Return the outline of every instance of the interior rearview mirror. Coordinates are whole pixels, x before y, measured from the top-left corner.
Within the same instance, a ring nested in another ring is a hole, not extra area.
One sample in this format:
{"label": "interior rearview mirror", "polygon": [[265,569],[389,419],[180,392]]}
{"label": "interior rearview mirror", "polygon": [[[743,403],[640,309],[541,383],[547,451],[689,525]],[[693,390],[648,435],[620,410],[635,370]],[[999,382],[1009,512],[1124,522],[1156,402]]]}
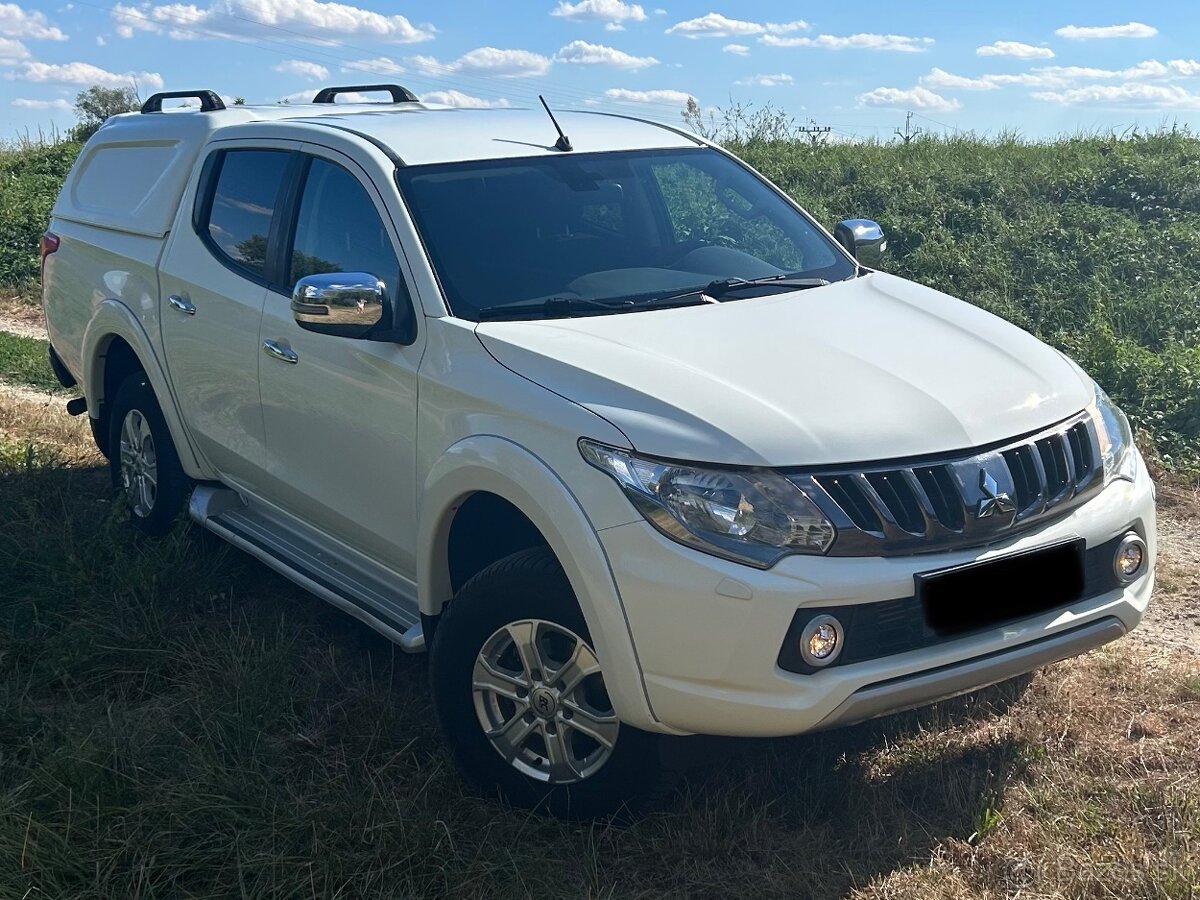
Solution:
{"label": "interior rearview mirror", "polygon": [[838,223],[834,231],[834,237],[848,252],[864,266],[876,268],[881,264],[887,249],[887,241],[881,226],[873,220],[865,219],[847,219]]}

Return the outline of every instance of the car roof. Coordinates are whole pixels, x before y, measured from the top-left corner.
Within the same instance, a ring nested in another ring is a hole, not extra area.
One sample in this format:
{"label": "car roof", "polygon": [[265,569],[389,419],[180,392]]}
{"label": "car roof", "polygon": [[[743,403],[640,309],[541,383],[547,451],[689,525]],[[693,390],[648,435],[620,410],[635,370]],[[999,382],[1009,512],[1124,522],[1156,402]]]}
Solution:
{"label": "car roof", "polygon": [[[318,141],[329,128],[356,134],[389,154],[398,165],[416,165],[561,154],[554,146],[559,134],[544,109],[465,109],[413,102],[387,103],[287,104],[263,106],[234,106],[221,110],[203,112],[186,108],[150,114],[131,113],[113,117],[101,131],[113,140],[118,130],[126,135],[176,137],[191,143],[203,138],[229,139],[265,135]],[[600,111],[561,111],[554,113],[577,153],[696,147],[704,142],[684,130],[628,116]]]}
{"label": "car roof", "polygon": [[[354,133],[389,151],[402,166],[562,154],[554,147],[559,136],[552,121],[542,109],[467,109],[429,106],[417,103],[347,105],[344,111],[323,104],[310,112],[294,105],[286,121],[287,131],[336,129]],[[702,142],[685,132],[664,125],[620,115],[583,111],[563,111],[554,113],[576,153],[695,147]],[[248,125],[230,128],[222,137],[235,137],[235,131],[250,129]]]}

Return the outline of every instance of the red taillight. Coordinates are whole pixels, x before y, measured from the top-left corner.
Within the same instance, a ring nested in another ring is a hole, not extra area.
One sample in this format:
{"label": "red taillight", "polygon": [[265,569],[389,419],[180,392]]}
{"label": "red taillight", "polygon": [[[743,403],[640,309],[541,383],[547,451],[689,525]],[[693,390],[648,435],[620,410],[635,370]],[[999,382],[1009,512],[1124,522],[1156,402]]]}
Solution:
{"label": "red taillight", "polygon": [[46,231],[41,238],[40,247],[41,271],[44,277],[45,262],[48,256],[58,250],[60,245],[60,238],[52,232]]}

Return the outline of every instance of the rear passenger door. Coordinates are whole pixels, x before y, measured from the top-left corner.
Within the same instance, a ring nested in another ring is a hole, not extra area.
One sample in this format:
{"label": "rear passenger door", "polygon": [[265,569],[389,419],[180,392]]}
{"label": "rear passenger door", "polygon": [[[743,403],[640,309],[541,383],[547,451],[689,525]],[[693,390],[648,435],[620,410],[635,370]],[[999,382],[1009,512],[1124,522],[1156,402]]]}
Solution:
{"label": "rear passenger door", "polygon": [[268,283],[276,276],[271,263],[277,208],[287,192],[289,169],[298,162],[297,142],[238,142],[217,143],[204,162],[193,196],[195,203],[181,210],[159,270],[162,338],[173,390],[189,432],[198,449],[226,481],[254,491],[261,485],[266,453],[258,381],[260,353],[258,335]]}
{"label": "rear passenger door", "polygon": [[[286,357],[260,352],[260,380],[270,480],[266,499],[394,571],[413,576],[416,535],[415,452],[417,409],[417,371],[424,343],[423,322],[418,318],[414,342],[405,344],[316,333],[299,327],[292,312],[290,290],[269,289],[258,343],[285,349]],[[414,316],[404,256],[384,202],[367,175],[356,163],[335,151],[307,146],[287,227],[283,229],[281,260],[288,266],[287,286],[310,274],[365,271],[383,281],[395,322]]]}

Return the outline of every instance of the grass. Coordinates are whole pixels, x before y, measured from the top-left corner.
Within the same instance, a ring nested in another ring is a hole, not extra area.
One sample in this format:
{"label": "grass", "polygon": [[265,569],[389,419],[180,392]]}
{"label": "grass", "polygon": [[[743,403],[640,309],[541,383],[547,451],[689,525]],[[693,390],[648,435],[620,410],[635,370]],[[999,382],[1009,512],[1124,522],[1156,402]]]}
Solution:
{"label": "grass", "polygon": [[[106,473],[81,420],[64,416],[60,400],[7,392],[0,383],[0,898],[540,896],[601,897],[1126,898],[1192,899],[1200,896],[1200,667],[1196,654],[1125,642],[968,698],[838,732],[778,741],[685,740],[670,744],[673,759],[696,762],[661,809],[628,827],[569,825],[511,812],[470,793],[452,769],[433,723],[425,665],[210,536],[186,525],[160,543],[137,539],[114,510]],[[1077,354],[1130,410],[1163,462],[1184,473],[1197,469],[1200,302],[1190,258],[1200,240],[1197,206],[1200,141],[1167,133],[1120,143],[1104,137],[1042,145],[969,140],[824,149],[746,138],[740,150],[824,220],[872,213],[890,230],[895,269],[993,309]],[[26,283],[36,275],[36,239],[74,147],[0,150],[0,283]],[[42,342],[0,335],[0,380],[54,388]],[[1194,567],[1172,568],[1168,602],[1196,606]]]}
{"label": "grass", "polygon": [[[1014,135],[923,138],[908,144],[862,143],[819,146],[788,138],[795,131],[768,109],[746,116],[736,111],[719,129],[727,145],[795,197],[827,227],[845,217],[866,216],[879,220],[889,237],[890,257],[885,269],[966,299],[1011,320],[1076,358],[1130,414],[1148,451],[1168,470],[1200,477],[1200,269],[1193,263],[1200,254],[1200,139],[1177,128],[1148,134],[1071,136],[1044,142],[1028,142]],[[38,276],[38,241],[61,182],[80,147],[76,144],[28,142],[0,149],[0,285],[30,286]]]}
{"label": "grass", "polygon": [[967,699],[839,732],[779,741],[690,740],[672,744],[672,759],[698,761],[663,808],[629,827],[568,825],[508,811],[470,793],[452,769],[433,722],[424,657],[412,657],[202,532],[183,526],[161,543],[136,538],[114,509],[99,460],[9,438],[0,445],[0,746],[0,897],[298,896],[856,897],[1063,896],[1192,898],[1200,891],[1199,661],[1185,653],[1135,661],[1116,647]]}
{"label": "grass", "polygon": [[0,330],[0,381],[6,381],[57,393],[64,391],[50,368],[47,355],[48,345],[46,341],[28,337],[18,336]]}

